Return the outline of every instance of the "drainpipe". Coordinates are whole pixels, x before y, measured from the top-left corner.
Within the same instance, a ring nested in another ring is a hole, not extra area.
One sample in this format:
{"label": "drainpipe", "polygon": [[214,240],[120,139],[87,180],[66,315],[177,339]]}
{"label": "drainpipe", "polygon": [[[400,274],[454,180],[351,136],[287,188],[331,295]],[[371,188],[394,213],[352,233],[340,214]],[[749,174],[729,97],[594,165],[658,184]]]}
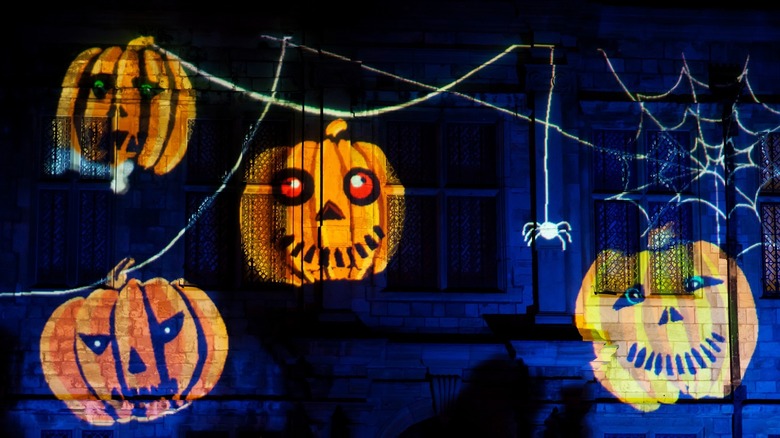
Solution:
{"label": "drainpipe", "polygon": [[737,217],[731,215],[736,204],[736,187],[733,179],[735,165],[734,160],[735,150],[733,138],[737,135],[736,121],[734,119],[734,109],[743,85],[741,81],[741,70],[734,66],[710,67],[710,90],[722,105],[722,122],[724,157],[724,181],[726,220],[727,289],[728,297],[728,310],[730,358],[730,397],[733,405],[732,424],[732,437],[742,437],[742,407],[746,394],[746,390],[741,384],[741,369],[739,349],[739,325],[738,321],[737,278],[738,269],[736,256],[741,249],[737,239]]}

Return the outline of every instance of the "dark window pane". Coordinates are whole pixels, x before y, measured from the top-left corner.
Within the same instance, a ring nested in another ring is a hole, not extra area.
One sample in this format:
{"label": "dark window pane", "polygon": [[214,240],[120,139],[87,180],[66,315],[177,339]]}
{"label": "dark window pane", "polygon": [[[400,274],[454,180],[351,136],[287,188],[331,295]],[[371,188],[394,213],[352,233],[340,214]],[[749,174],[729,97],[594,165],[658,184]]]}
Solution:
{"label": "dark window pane", "polygon": [[195,119],[188,120],[189,132],[189,138],[186,158],[187,174],[188,183],[220,183],[225,177],[232,163],[228,163],[228,158],[235,157],[234,148],[230,147],[233,143],[230,134],[230,126],[227,120],[213,120]]}
{"label": "dark window pane", "polygon": [[439,273],[437,266],[437,240],[435,230],[437,229],[436,220],[436,198],[428,196],[407,196],[405,198],[405,207],[403,236],[386,269],[388,288],[395,290],[406,290],[416,288],[437,289]]}
{"label": "dark window pane", "polygon": [[[434,124],[390,122],[387,126],[387,138],[384,150],[388,160],[395,170],[397,177],[405,187],[429,187],[437,185],[437,138]],[[395,181],[388,175],[389,183],[399,183]]]}
{"label": "dark window pane", "polygon": [[73,438],[73,432],[69,430],[41,430],[41,438]]}
{"label": "dark window pane", "polygon": [[229,193],[222,193],[215,197],[211,194],[195,192],[189,192],[186,197],[187,201],[187,217],[190,223],[185,238],[185,279],[201,286],[217,286],[225,288],[233,284],[233,273],[229,267],[233,266],[234,252],[234,232],[238,219],[235,214],[237,207]]}
{"label": "dark window pane", "polygon": [[773,296],[780,297],[780,207],[780,203],[763,203],[761,207],[763,262],[763,287],[765,296]]}
{"label": "dark window pane", "polygon": [[110,268],[110,241],[112,226],[111,209],[112,194],[106,191],[84,190],[79,193],[78,244],[78,277],[80,283],[92,282],[105,276]]}
{"label": "dark window pane", "polygon": [[594,133],[594,157],[593,162],[594,170],[593,174],[596,191],[623,191],[627,189],[636,187],[635,155],[637,146],[634,131],[613,131],[599,130]]}
{"label": "dark window pane", "polygon": [[474,288],[481,289],[497,288],[496,222],[497,215],[495,199],[486,197],[448,197],[447,202],[447,285],[448,289]]}
{"label": "dark window pane", "polygon": [[760,147],[761,157],[760,157],[762,192],[769,193],[780,193],[780,136],[776,133],[770,133],[763,136],[760,141]]}
{"label": "dark window pane", "polygon": [[647,133],[646,143],[647,157],[647,183],[650,191],[668,193],[681,193],[690,191],[690,187],[694,176],[691,164],[691,155],[689,133],[684,131],[652,131]]}
{"label": "dark window pane", "polygon": [[468,123],[447,124],[444,136],[444,152],[447,168],[447,185],[451,187],[495,187],[497,180],[496,152],[496,127],[492,125]]}
{"label": "dark window pane", "polygon": [[69,199],[67,190],[42,190],[39,194],[38,204],[37,231],[37,280],[39,284],[54,285],[67,284],[67,230],[69,211]]}
{"label": "dark window pane", "polygon": [[248,143],[245,157],[244,172],[244,181],[248,183],[267,183],[271,181],[272,174],[276,170],[279,163],[259,162],[259,160],[272,160],[275,154],[261,154],[266,150],[284,146],[292,146],[290,138],[290,127],[289,123],[280,121],[265,121],[251,129],[244,141]]}

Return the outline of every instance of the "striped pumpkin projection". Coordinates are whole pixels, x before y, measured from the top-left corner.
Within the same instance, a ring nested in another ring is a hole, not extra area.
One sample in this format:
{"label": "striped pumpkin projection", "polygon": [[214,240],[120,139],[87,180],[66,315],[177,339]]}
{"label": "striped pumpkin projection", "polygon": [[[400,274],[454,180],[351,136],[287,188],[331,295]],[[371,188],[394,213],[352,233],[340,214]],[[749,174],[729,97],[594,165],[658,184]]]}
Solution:
{"label": "striped pumpkin projection", "polygon": [[[278,146],[263,151],[251,164],[250,173],[257,176],[245,189],[241,198],[240,221],[243,249],[249,266],[261,280],[299,285],[324,280],[360,280],[370,273],[378,273],[384,270],[399,238],[404,208],[402,184],[387,184],[392,168],[381,148],[372,143],[349,141],[347,122],[338,118],[327,125],[324,142],[304,141],[292,147]],[[390,223],[390,208],[397,222]]]}
{"label": "striped pumpkin projection", "polygon": [[[696,241],[649,248],[638,253],[630,254],[609,250],[602,251],[583,279],[576,303],[575,323],[584,340],[593,342],[595,357],[591,364],[596,377],[604,387],[622,401],[641,411],[654,411],[662,404],[675,403],[682,396],[695,399],[727,396],[731,387],[731,351],[734,347],[730,339],[727,269],[728,258],[717,245],[704,241]],[[741,269],[736,270],[736,304],[738,308],[738,337],[740,382],[752,358],[758,335],[757,313],[751,290]]]}
{"label": "striped pumpkin projection", "polygon": [[[114,276],[114,287],[94,290],[86,297],[73,298],[59,306],[48,319],[41,336],[40,357],[44,376],[53,394],[67,405],[75,415],[93,425],[109,425],[134,421],[150,421],[178,411],[209,392],[220,378],[228,352],[228,338],[225,325],[216,307],[204,291],[192,286],[183,286],[181,281],[169,282],[159,277],[142,283],[135,279],[126,280],[126,276]],[[131,261],[116,267],[114,274],[130,265]]]}
{"label": "striped pumpkin projection", "polygon": [[114,173],[113,190],[118,193],[125,193],[128,189],[127,178],[136,165],[160,175],[170,172],[182,159],[187,149],[187,121],[196,117],[196,104],[190,80],[178,61],[167,57],[155,49],[153,37],[143,36],[130,41],[127,47],[90,48],[80,53],[70,64],[63,81],[57,112],[58,117],[66,118],[69,132],[61,145],[73,151],[69,158],[73,169],[80,170],[79,160],[109,166]]}

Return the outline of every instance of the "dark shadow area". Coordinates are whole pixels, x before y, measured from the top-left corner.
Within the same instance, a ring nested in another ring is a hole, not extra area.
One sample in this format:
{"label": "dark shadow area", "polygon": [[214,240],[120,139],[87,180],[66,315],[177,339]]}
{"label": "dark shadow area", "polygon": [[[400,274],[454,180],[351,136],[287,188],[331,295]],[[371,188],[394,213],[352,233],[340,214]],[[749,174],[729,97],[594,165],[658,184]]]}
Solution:
{"label": "dark shadow area", "polygon": [[562,399],[563,409],[554,408],[544,423],[544,438],[578,438],[586,436],[583,430],[583,420],[590,407],[590,403],[584,401],[581,387],[568,387],[562,389],[561,393]]}
{"label": "dark shadow area", "polygon": [[411,426],[399,436],[405,438],[439,437],[444,436],[500,437],[532,437],[534,430],[534,418],[539,410],[542,397],[542,387],[541,382],[529,376],[528,368],[522,360],[494,359],[485,362],[476,368],[463,384],[463,388],[451,405],[437,416]]}
{"label": "dark shadow area", "polygon": [[14,369],[18,368],[19,364],[13,362],[20,361],[17,355],[18,344],[17,337],[3,327],[0,331],[0,337],[4,340],[3,347],[0,351],[0,428],[3,432],[3,436],[25,436],[24,428],[19,424],[17,419],[12,415],[12,411],[17,401],[14,395],[18,389],[16,386],[18,379],[14,377]]}

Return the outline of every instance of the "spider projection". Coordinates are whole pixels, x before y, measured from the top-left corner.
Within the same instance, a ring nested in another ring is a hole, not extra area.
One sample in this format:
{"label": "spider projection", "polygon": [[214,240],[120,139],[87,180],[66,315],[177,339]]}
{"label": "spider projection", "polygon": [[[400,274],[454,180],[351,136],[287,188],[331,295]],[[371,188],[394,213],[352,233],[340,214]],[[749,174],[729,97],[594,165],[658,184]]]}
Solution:
{"label": "spider projection", "polygon": [[[212,204],[241,165],[248,147],[271,106],[282,107],[305,114],[347,119],[372,117],[409,108],[445,94],[494,110],[519,122],[540,124],[544,131],[543,173],[544,177],[544,209],[542,218],[525,223],[521,232],[528,247],[537,239],[558,240],[563,251],[571,241],[572,225],[566,220],[553,221],[549,216],[548,141],[556,134],[594,152],[613,155],[626,164],[622,179],[624,190],[606,199],[633,202],[644,217],[647,225],[643,235],[662,221],[659,212],[649,212],[631,196],[648,189],[643,185],[631,186],[631,163],[655,162],[654,183],[672,188],[665,202],[669,209],[683,203],[696,202],[716,212],[718,228],[735,209],[744,208],[759,218],[757,207],[758,192],[748,193],[737,187],[738,201],[729,212],[719,199],[712,200],[693,197],[683,198],[682,192],[689,187],[678,183],[679,174],[690,174],[689,183],[695,182],[714,192],[729,182],[724,179],[724,146],[718,125],[721,121],[720,108],[716,105],[698,103],[697,94],[708,89],[707,84],[692,74],[684,58],[677,82],[668,90],[652,95],[631,92],[613,67],[606,52],[601,52],[615,80],[635,108],[636,121],[625,120],[627,126],[636,126],[637,137],[648,129],[670,132],[686,130],[695,133],[692,146],[676,144],[665,152],[672,155],[665,157],[651,149],[643,153],[621,152],[601,147],[570,133],[550,119],[555,82],[554,45],[512,45],[462,76],[443,86],[433,86],[377,69],[361,62],[360,68],[370,73],[383,76],[418,87],[423,92],[417,97],[394,105],[361,111],[313,106],[279,97],[275,92],[289,48],[346,61],[352,60],[338,54],[294,43],[290,39],[264,35],[263,39],[278,43],[280,48],[275,79],[267,92],[253,91],[209,73],[155,44],[149,47],[181,65],[189,74],[203,78],[218,87],[237,92],[264,105],[260,115],[247,134],[241,151],[234,165],[224,177],[222,185],[211,195],[207,197],[182,230],[158,253],[131,269],[140,269],[168,252],[173,246]],[[508,105],[503,106],[457,91],[457,87],[512,53],[533,48],[550,50],[550,81],[545,118],[533,119]],[[734,173],[760,169],[752,156],[765,132],[754,131],[740,118],[739,107],[735,106],[734,118],[740,130],[742,145],[736,148]],[[780,112],[759,101],[750,85],[746,60],[741,79],[745,85],[748,103],[763,109],[767,116],[777,118]],[[678,114],[670,119],[667,97],[680,95],[689,96],[690,104],[678,104]],[[51,294],[67,294],[101,284],[104,279],[98,279],[95,283],[72,290],[34,293]],[[760,242],[747,247],[744,251],[759,246]]]}

